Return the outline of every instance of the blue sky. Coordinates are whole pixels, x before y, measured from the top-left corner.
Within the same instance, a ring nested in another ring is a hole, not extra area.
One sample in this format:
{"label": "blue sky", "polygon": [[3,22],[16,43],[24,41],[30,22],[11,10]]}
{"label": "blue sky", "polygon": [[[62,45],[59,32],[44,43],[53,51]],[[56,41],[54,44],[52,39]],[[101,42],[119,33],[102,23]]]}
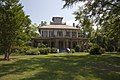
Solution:
{"label": "blue sky", "polygon": [[25,8],[23,8],[26,14],[29,15],[30,15],[30,19],[31,19],[33,24],[34,23],[40,24],[41,21],[47,21],[49,23],[51,20],[53,16],[60,16],[64,17],[63,21],[66,22],[67,22],[68,25],[71,25],[74,21],[74,16],[72,14],[77,8],[79,6],[74,6],[70,8],[68,8],[62,9],[64,2],[61,0],[23,0],[19,1],[21,2],[24,7]]}

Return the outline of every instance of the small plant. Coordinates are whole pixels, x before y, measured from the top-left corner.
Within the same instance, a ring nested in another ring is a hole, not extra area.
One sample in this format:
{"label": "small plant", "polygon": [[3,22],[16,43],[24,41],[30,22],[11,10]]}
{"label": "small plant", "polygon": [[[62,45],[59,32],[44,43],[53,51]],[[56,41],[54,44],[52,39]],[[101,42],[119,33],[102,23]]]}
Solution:
{"label": "small plant", "polygon": [[46,46],[42,43],[39,45],[37,46],[40,48],[45,48]]}
{"label": "small plant", "polygon": [[29,46],[14,46],[13,48],[12,46],[11,53],[14,54],[16,53],[17,54],[25,54],[26,52],[27,51],[31,49],[31,47]]}
{"label": "small plant", "polygon": [[104,53],[104,52],[100,46],[96,45],[94,45],[90,50],[90,54],[93,55],[100,55]]}
{"label": "small plant", "polygon": [[57,48],[51,48],[51,53],[57,53]]}
{"label": "small plant", "polygon": [[48,48],[39,48],[39,49],[40,54],[44,54],[47,55],[49,53],[50,49]]}
{"label": "small plant", "polygon": [[72,48],[70,52],[72,53],[75,53],[75,50],[73,49]]}
{"label": "small plant", "polygon": [[39,55],[39,49],[37,48],[32,48],[29,50],[27,50],[25,54],[28,55]]}
{"label": "small plant", "polygon": [[113,46],[108,46],[108,51],[110,52],[114,52],[115,51],[115,47]]}
{"label": "small plant", "polygon": [[81,47],[79,46],[81,45],[76,45],[75,50],[75,52],[80,52]]}
{"label": "small plant", "polygon": [[117,52],[120,52],[120,47],[118,47]]}

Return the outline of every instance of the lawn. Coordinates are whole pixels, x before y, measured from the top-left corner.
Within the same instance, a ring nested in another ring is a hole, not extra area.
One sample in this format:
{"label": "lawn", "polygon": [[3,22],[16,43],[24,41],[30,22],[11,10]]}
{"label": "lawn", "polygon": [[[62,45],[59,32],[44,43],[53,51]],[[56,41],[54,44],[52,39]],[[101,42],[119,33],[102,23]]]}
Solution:
{"label": "lawn", "polygon": [[[10,61],[6,61],[0,60],[0,80],[120,80],[120,54],[112,54],[96,55],[90,55],[86,53],[79,53],[75,54],[54,54],[44,55],[26,56],[11,56],[12,59]],[[0,56],[1,59],[3,57],[1,56]]]}

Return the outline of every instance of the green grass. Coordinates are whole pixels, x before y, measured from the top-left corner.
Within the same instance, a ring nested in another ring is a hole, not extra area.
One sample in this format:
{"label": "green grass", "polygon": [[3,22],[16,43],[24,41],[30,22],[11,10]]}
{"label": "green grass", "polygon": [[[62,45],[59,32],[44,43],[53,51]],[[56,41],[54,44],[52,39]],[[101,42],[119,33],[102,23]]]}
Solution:
{"label": "green grass", "polygon": [[[99,55],[93,56],[95,55],[89,55],[85,53],[79,53],[75,54],[53,54],[45,55],[27,56],[11,56],[11,60],[9,61],[0,61],[0,80],[120,80],[120,55],[118,54],[109,54]],[[0,56],[1,59],[3,57],[1,56]]]}

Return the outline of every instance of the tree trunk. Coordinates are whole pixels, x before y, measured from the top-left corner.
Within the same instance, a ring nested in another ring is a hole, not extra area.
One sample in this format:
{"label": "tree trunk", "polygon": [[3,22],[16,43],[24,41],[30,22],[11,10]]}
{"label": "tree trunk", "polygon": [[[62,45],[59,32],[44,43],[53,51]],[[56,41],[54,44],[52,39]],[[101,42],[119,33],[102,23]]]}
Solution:
{"label": "tree trunk", "polygon": [[5,53],[4,56],[4,60],[9,60],[9,53]]}
{"label": "tree trunk", "polygon": [[7,60],[7,53],[4,53],[4,60]]}
{"label": "tree trunk", "polygon": [[11,47],[7,46],[4,52],[4,60],[9,60],[9,56],[11,51],[10,52],[10,48]]}

